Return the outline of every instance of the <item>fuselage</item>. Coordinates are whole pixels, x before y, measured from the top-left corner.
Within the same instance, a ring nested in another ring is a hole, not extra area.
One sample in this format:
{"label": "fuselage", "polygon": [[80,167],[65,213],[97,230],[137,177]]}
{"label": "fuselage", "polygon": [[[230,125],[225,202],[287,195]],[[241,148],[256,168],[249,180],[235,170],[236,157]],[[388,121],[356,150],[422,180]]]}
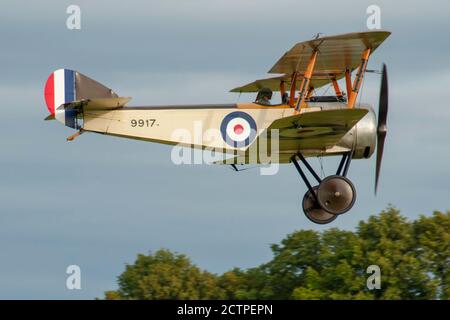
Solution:
{"label": "fuselage", "polygon": [[[251,145],[256,142],[256,137],[267,134],[267,129],[275,120],[295,115],[296,111],[288,105],[264,106],[253,103],[243,103],[245,104],[162,106],[126,107],[113,110],[91,110],[83,112],[83,130],[97,133],[166,144],[198,148],[227,153],[244,155]],[[323,156],[341,154],[349,151],[352,147],[356,147],[355,154],[356,158],[368,157],[372,154],[375,146],[375,118],[372,108],[368,105],[361,105],[357,108],[369,109],[368,114],[341,139],[340,143],[330,146],[325,146],[318,141],[325,133],[309,137],[305,135],[301,138],[283,135],[283,130],[279,132],[278,154],[281,163],[289,162],[289,158],[283,155],[291,155],[293,151],[300,151],[306,156]],[[299,112],[318,112],[326,110],[347,108],[346,104],[335,102],[313,102]],[[252,135],[251,130],[257,133]],[[244,135],[241,139],[238,135]],[[250,130],[248,135],[246,129]]]}

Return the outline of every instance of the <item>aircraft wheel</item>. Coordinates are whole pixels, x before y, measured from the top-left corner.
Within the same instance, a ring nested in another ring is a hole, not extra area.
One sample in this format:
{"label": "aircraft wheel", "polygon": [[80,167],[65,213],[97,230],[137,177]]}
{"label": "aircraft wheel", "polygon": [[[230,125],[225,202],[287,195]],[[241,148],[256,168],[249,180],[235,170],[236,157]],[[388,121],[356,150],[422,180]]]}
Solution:
{"label": "aircraft wheel", "polygon": [[351,181],[347,178],[342,176],[333,175],[325,178],[319,185],[317,191],[317,197],[319,206],[331,214],[337,215],[342,214],[350,210],[353,206],[355,202],[356,198],[356,191],[354,186]]}
{"label": "aircraft wheel", "polygon": [[[337,216],[330,213],[321,208],[317,203],[309,190],[305,194],[303,198],[302,205],[304,213],[309,220],[317,224],[326,224],[331,222],[335,220]],[[312,189],[317,193],[318,186],[316,186]]]}

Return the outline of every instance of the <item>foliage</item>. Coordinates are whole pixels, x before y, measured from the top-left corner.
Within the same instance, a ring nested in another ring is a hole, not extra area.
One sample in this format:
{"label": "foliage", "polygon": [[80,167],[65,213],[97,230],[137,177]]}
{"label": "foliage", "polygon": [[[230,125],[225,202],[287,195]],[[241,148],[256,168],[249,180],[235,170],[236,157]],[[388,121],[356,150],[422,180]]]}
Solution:
{"label": "foliage", "polygon": [[[139,255],[135,263],[127,266],[125,272],[118,277],[119,290],[105,292],[105,299],[450,299],[450,213],[435,212],[432,216],[422,216],[411,223],[394,208],[390,207],[379,215],[370,217],[367,221],[361,221],[354,232],[332,228],[321,232],[310,230],[300,230],[289,235],[278,244],[272,245],[273,259],[267,263],[247,270],[235,268],[220,275],[216,275],[199,269],[186,256],[172,253],[167,250],[160,250],[150,255]],[[367,289],[366,280],[371,275],[366,272],[369,265],[378,265],[381,270],[381,288],[373,290]]]}
{"label": "foliage", "polygon": [[223,298],[223,290],[216,285],[216,278],[213,274],[201,270],[197,267],[184,255],[178,254],[174,254],[167,250],[161,249],[153,254],[145,255],[140,254],[133,265],[127,265],[125,271],[118,277],[119,290],[115,291],[110,291],[105,294],[107,299],[216,299]]}

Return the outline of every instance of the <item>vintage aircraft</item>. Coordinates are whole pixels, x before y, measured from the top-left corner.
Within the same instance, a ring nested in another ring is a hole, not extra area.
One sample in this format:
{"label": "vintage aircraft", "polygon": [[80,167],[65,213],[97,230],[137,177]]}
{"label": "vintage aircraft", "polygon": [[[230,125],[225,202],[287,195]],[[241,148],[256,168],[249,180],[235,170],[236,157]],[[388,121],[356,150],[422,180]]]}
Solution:
{"label": "vintage aircraft", "polygon": [[[383,64],[378,116],[378,122],[370,105],[357,102],[369,57],[391,33],[378,30],[317,38],[296,44],[279,59],[269,72],[282,75],[255,81],[230,91],[235,92],[259,92],[254,103],[166,106],[125,107],[131,98],[117,95],[114,91],[76,71],[65,69],[60,69],[52,73],[45,84],[45,99],[50,115],[47,119],[55,119],[79,131],[67,139],[72,140],[82,132],[91,132],[160,143],[221,151],[234,157],[216,163],[231,164],[235,169],[237,164],[262,163],[261,157],[252,157],[249,150],[259,142],[273,143],[272,132],[276,129],[278,148],[270,161],[280,163],[293,163],[308,189],[303,198],[303,211],[311,221],[321,224],[329,223],[352,208],[356,198],[356,188],[346,176],[352,159],[367,159],[372,155],[377,144],[375,192],[377,188],[386,131],[386,122],[388,107],[387,67]],[[342,156],[336,174],[322,178],[313,170],[306,157]],[[219,132],[219,139],[199,140],[172,134],[179,129],[194,131],[199,122],[204,133],[212,128]],[[326,85],[334,86],[333,96],[314,96],[315,90]],[[269,104],[273,91],[280,91],[282,104],[274,105]],[[318,185],[311,184],[304,172],[302,165],[310,172]],[[340,79],[345,79],[346,93],[341,90],[338,83]]]}

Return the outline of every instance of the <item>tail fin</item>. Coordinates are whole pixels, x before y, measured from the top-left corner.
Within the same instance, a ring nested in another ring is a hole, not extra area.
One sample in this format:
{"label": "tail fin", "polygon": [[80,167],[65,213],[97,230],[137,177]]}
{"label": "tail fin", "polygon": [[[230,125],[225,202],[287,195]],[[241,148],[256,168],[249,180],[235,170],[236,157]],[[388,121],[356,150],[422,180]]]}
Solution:
{"label": "tail fin", "polygon": [[51,74],[48,78],[45,85],[45,99],[47,107],[51,115],[67,126],[74,128],[80,128],[77,124],[77,117],[80,112],[79,109],[69,106],[73,102],[77,102],[94,99],[114,99],[119,97],[113,90],[86,76],[76,71],[67,69],[58,69]]}

